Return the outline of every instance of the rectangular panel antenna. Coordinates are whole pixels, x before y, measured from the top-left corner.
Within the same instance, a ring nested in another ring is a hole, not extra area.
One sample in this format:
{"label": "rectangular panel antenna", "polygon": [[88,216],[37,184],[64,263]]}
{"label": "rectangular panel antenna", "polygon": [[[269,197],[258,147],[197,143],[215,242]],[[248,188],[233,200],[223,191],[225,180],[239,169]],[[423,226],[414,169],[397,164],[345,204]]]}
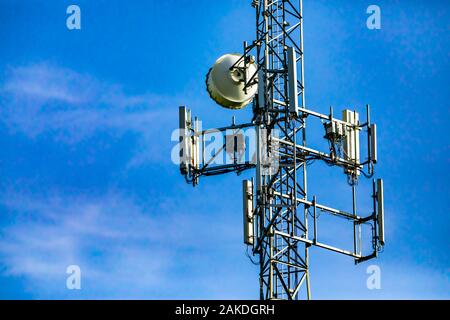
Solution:
{"label": "rectangular panel antenna", "polygon": [[180,170],[183,175],[187,174],[189,170],[190,156],[190,147],[191,145],[189,136],[190,118],[190,112],[186,110],[186,107],[182,106],[179,109],[179,138],[180,154],[179,152],[180,160]]}
{"label": "rectangular panel antenna", "polygon": [[372,124],[370,128],[371,138],[371,159],[373,163],[376,163],[377,161],[377,129],[376,124]]}
{"label": "rectangular panel antenna", "polygon": [[[345,155],[344,156],[345,160],[358,164],[360,163],[360,149],[359,132],[359,128],[355,128],[359,123],[359,113],[349,110],[344,110],[342,114],[342,121],[346,122],[353,127],[346,125],[346,135],[344,143],[344,151]],[[354,169],[345,168],[345,173],[353,173]],[[359,171],[357,171],[356,174],[359,175]]]}
{"label": "rectangular panel antenna", "polygon": [[254,209],[253,200],[253,180],[243,180],[243,198],[244,232],[244,243],[248,245],[253,245],[254,241],[253,228],[253,213]]}
{"label": "rectangular panel antenna", "polygon": [[378,226],[379,240],[381,245],[384,245],[385,241],[384,226],[384,199],[383,180],[381,179],[377,179],[377,198],[378,208],[377,212],[378,216]]}
{"label": "rectangular panel antenna", "polygon": [[201,121],[196,118],[198,117],[195,117],[194,128],[194,136],[192,137],[192,141],[189,141],[191,146],[191,153],[192,167],[196,169],[199,169],[200,165],[200,151],[199,138],[197,133],[201,131]]}
{"label": "rectangular panel antenna", "polygon": [[287,51],[288,72],[289,94],[289,110],[291,114],[298,115],[298,96],[297,73],[297,63],[296,52],[294,47],[289,47]]}
{"label": "rectangular panel antenna", "polygon": [[261,109],[265,108],[265,100],[266,84],[265,73],[263,70],[259,70],[258,73],[258,82],[259,80],[258,89],[258,107]]}

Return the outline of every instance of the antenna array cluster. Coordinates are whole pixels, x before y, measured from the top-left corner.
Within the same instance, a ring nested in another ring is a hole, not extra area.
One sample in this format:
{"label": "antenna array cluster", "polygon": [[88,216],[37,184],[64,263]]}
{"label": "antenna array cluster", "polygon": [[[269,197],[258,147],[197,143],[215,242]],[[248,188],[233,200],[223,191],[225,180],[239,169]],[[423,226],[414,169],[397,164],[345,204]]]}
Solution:
{"label": "antenna array cluster", "polygon": [[[309,260],[309,248],[314,246],[352,257],[357,264],[376,257],[384,244],[384,220],[383,183],[381,179],[373,180],[373,211],[359,213],[356,202],[357,183],[361,176],[372,179],[377,161],[377,130],[370,118],[370,107],[366,105],[366,119],[362,123],[359,113],[354,110],[343,110],[341,119],[336,118],[331,107],[329,114],[322,114],[306,107],[305,100],[303,34],[303,12],[302,1],[284,0],[254,0],[252,4],[256,12],[256,40],[250,44],[244,42],[243,55],[229,54],[220,57],[207,74],[207,89],[212,99],[224,108],[239,109],[251,103],[254,115],[249,123],[236,124],[234,118],[231,125],[221,128],[203,130],[199,118],[192,119],[191,112],[184,107],[180,107],[180,170],[188,182],[197,185],[201,177],[255,169],[255,179],[244,180],[242,185],[243,199],[244,243],[251,248],[254,255],[259,257],[260,299],[297,299],[301,296],[311,299]],[[349,212],[333,208],[318,201],[317,196],[308,194],[308,165],[316,159],[334,167],[340,167],[346,175],[351,188],[353,207]],[[319,218],[320,212],[349,221],[353,235],[353,247],[342,249],[323,242],[319,239]],[[320,120],[324,127],[324,137],[328,142],[329,150],[322,151],[309,147],[307,143],[307,121]],[[372,243],[370,252],[364,253],[362,241],[362,225],[370,225]],[[363,161],[359,153],[364,133],[367,141],[367,156]],[[215,135],[216,148],[210,149],[208,135]],[[217,162],[221,157],[230,161]]]}

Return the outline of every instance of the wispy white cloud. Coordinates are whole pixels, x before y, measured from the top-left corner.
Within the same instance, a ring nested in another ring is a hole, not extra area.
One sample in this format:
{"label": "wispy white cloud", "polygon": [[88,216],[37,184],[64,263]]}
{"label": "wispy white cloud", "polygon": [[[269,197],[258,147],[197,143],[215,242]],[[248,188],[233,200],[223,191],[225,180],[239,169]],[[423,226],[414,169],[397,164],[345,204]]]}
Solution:
{"label": "wispy white cloud", "polygon": [[[216,272],[212,269],[207,273],[205,268],[219,268],[223,274],[230,273],[239,284],[243,281],[241,274],[236,275],[234,269],[222,265],[220,261],[208,261],[217,250],[229,250],[230,240],[242,252],[239,231],[231,230],[230,215],[211,215],[209,208],[203,208],[201,203],[190,204],[189,212],[183,210],[189,205],[187,199],[156,197],[153,203],[139,203],[128,194],[104,191],[103,195],[73,194],[63,193],[46,184],[41,195],[23,190],[10,190],[3,193],[0,200],[4,215],[0,227],[0,274],[5,277],[21,277],[30,286],[29,290],[35,297],[73,297],[65,287],[66,267],[72,264],[80,265],[82,272],[82,291],[77,297],[111,298],[154,297],[223,297],[231,292],[230,281],[216,288]],[[177,106],[183,98],[192,102],[197,100],[190,94],[171,97],[150,94],[130,95],[119,85],[105,83],[89,75],[45,63],[21,67],[11,67],[0,81],[0,123],[12,133],[17,133],[37,141],[42,136],[49,137],[57,143],[71,145],[91,139],[98,133],[117,135],[133,133],[138,139],[129,147],[136,152],[127,165],[132,166],[155,161],[170,161],[170,133],[177,124]],[[235,224],[240,227],[240,220]]]}
{"label": "wispy white cloud", "polygon": [[[208,228],[217,218],[182,212],[179,204],[164,201],[151,206],[152,210],[144,208],[129,198],[114,192],[98,197],[75,197],[55,195],[40,197],[11,192],[0,199],[12,224],[3,225],[0,229],[0,273],[4,276],[19,276],[29,280],[33,285],[32,293],[45,298],[47,292],[52,296],[63,296],[69,292],[65,288],[66,267],[75,263],[81,267],[83,284],[86,289],[80,293],[82,297],[146,297],[168,297],[176,283],[190,283],[195,277],[195,270],[191,280],[184,278],[184,272],[172,272],[181,267],[193,271],[203,263],[192,263],[193,257],[204,259],[203,249],[208,248],[209,239],[217,236],[217,229]],[[230,233],[224,222],[219,239],[224,244]],[[197,290],[205,293],[207,283],[198,283]],[[164,212],[159,216],[155,211]]]}
{"label": "wispy white cloud", "polygon": [[159,161],[170,159],[169,155],[161,156],[160,145],[155,146],[156,137],[160,137],[163,131],[167,136],[166,140],[170,141],[170,129],[175,129],[176,125],[177,106],[180,98],[176,96],[168,96],[146,93],[135,95],[127,94],[120,85],[105,83],[87,74],[82,74],[70,69],[60,67],[47,63],[42,63],[27,66],[11,67],[6,71],[3,83],[0,84],[0,120],[12,132],[18,132],[34,139],[44,134],[50,134],[53,139],[63,143],[72,144],[88,139],[98,132],[106,132],[111,135],[134,134],[138,137],[135,157],[129,161],[131,165],[137,165],[155,158]]}
{"label": "wispy white cloud", "polygon": [[153,221],[149,218],[144,216],[134,204],[119,197],[111,195],[98,199],[73,198],[54,196],[46,198],[36,198],[15,194],[9,194],[7,198],[3,198],[3,203],[16,223],[2,228],[2,241],[0,245],[0,250],[6,275],[25,275],[34,278],[51,278],[65,271],[65,267],[71,264],[79,264],[89,269],[90,262],[85,257],[89,254],[85,250],[103,250],[116,247],[125,239],[129,241],[152,241],[150,236],[155,229]]}

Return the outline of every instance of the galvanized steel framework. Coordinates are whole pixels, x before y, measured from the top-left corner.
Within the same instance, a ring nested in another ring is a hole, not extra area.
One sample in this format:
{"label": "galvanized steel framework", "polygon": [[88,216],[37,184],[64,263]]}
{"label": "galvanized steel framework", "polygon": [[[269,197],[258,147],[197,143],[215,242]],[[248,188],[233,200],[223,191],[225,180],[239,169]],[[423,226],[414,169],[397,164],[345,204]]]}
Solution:
{"label": "galvanized steel framework", "polygon": [[[308,248],[315,246],[353,257],[357,263],[376,257],[379,250],[384,241],[378,233],[382,211],[382,191],[374,181],[373,196],[374,211],[365,217],[358,216],[356,209],[356,187],[355,182],[360,172],[371,178],[376,160],[376,152],[371,141],[375,130],[370,121],[369,109],[367,105],[367,122],[356,125],[334,118],[332,108],[328,116],[309,110],[305,107],[303,32],[303,13],[302,0],[254,0],[252,4],[256,11],[256,40],[251,44],[244,43],[244,53],[241,59],[245,64],[250,60],[250,53],[256,52],[259,92],[253,103],[253,118],[251,123],[226,127],[214,130],[222,132],[229,129],[237,130],[242,128],[254,126],[258,132],[268,135],[264,137],[257,133],[258,158],[265,152],[272,151],[277,144],[279,163],[272,173],[260,159],[254,164],[247,162],[238,164],[220,165],[216,166],[203,162],[189,171],[182,164],[182,172],[195,186],[200,176],[216,175],[231,172],[238,172],[256,167],[256,189],[254,217],[255,234],[252,253],[259,256],[260,276],[260,299],[286,299],[311,298]],[[368,130],[368,158],[365,162],[353,161],[339,156],[333,148],[327,153],[308,148],[306,137],[306,121],[308,117],[339,124],[349,130]],[[319,204],[315,196],[309,198],[307,184],[307,168],[309,160],[321,160],[331,165],[346,169],[352,181],[353,209],[350,213]],[[350,221],[353,225],[353,250],[344,250],[319,242],[317,214],[319,210]],[[367,255],[362,255],[361,224],[369,224],[372,228],[372,242],[373,252]],[[294,67],[297,69],[296,100],[292,97],[291,76],[288,71]],[[193,137],[200,140],[204,149],[204,137],[209,131],[191,127]],[[248,85],[255,82],[256,74],[245,80]],[[294,57],[296,66],[289,65],[289,54]],[[368,175],[362,171],[365,165],[368,169]],[[308,227],[311,223],[313,227],[312,233]],[[183,106],[180,115],[186,113]],[[267,141],[263,148],[261,140]],[[308,222],[308,214],[312,221]]]}
{"label": "galvanized steel framework", "polygon": [[289,107],[287,55],[287,48],[295,48],[299,72],[298,91],[298,104],[303,109],[305,105],[304,84],[303,32],[302,1],[269,1],[254,2],[257,15],[257,61],[264,75],[258,84],[266,86],[266,95],[256,110],[255,121],[270,134],[273,128],[278,129],[280,141],[289,143],[279,143],[279,165],[278,172],[272,176],[262,174],[257,169],[256,222],[258,227],[254,252],[260,253],[260,299],[295,299],[300,291],[302,284],[306,283],[306,297],[310,298],[308,259],[308,245],[295,240],[292,236],[308,238],[308,211],[306,205],[297,203],[299,198],[307,200],[307,172],[306,159],[297,156],[297,140],[306,147],[306,118],[292,113]]}

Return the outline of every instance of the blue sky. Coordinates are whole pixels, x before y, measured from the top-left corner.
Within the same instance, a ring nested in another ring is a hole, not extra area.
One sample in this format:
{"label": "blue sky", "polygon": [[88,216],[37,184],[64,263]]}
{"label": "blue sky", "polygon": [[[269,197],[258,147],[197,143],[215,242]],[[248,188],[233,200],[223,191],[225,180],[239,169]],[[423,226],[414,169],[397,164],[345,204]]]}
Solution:
{"label": "blue sky", "polygon": [[[181,0],[128,2],[124,1],[24,1],[0,0],[0,284],[0,298],[63,298],[192,298],[258,298],[258,269],[248,261],[242,241],[241,180],[250,175],[204,178],[196,190],[187,185],[170,159],[172,130],[178,126],[178,105],[185,104],[203,118],[205,128],[228,125],[233,114],[241,123],[249,120],[250,110],[232,112],[218,107],[209,98],[204,87],[204,76],[214,60],[225,52],[241,52],[242,41],[254,39],[254,13],[249,1],[194,1]],[[327,113],[330,103],[338,110],[350,107],[363,111],[366,103],[372,104],[372,120],[378,124],[380,161],[376,175],[385,179],[385,197],[387,246],[378,259],[357,266],[348,258],[317,249],[311,249],[311,278],[313,298],[372,299],[450,299],[449,177],[449,35],[450,7],[448,1],[372,1],[304,0],[305,28],[306,99],[308,108]],[[327,204],[348,209],[349,195],[344,175],[315,163],[310,170],[310,192]],[[73,2],[81,7],[82,30],[69,31],[66,27],[66,8]],[[66,266],[78,264],[82,272],[82,290],[66,290]],[[368,30],[366,8],[372,4],[380,5],[382,15],[382,30]],[[371,263],[381,267],[381,290],[368,290],[366,269]],[[324,240],[343,235],[344,229],[324,228]],[[369,207],[368,199],[360,198],[362,209]],[[320,141],[322,133],[317,131],[311,142]],[[361,182],[360,190],[368,190],[368,182]]]}

